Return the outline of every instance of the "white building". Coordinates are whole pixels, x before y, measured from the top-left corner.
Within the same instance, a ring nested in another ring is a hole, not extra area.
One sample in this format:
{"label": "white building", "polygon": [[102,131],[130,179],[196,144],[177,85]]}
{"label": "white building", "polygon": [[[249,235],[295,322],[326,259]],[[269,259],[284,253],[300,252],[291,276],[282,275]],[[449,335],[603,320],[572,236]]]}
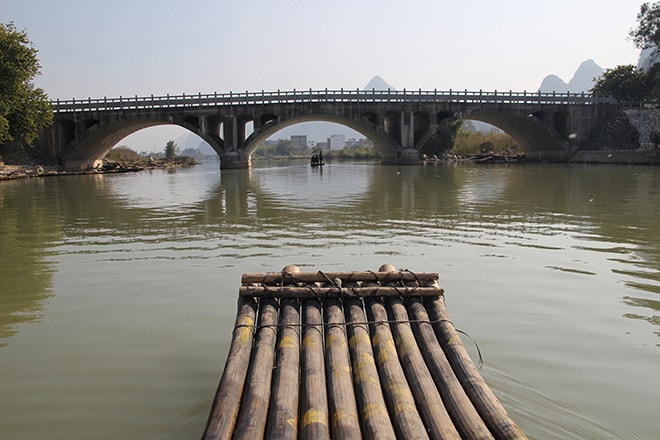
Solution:
{"label": "white building", "polygon": [[300,148],[306,148],[307,146],[307,135],[291,135],[290,139],[292,144]]}
{"label": "white building", "polygon": [[332,134],[328,140],[328,145],[330,150],[333,150],[340,149],[344,148],[346,142],[345,139],[345,135],[343,134]]}

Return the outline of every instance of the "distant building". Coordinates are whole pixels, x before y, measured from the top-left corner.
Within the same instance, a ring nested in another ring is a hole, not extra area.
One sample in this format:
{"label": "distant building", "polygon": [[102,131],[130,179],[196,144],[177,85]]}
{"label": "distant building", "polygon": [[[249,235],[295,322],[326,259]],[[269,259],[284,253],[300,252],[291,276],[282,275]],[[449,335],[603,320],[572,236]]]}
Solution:
{"label": "distant building", "polygon": [[291,135],[290,140],[291,138],[291,143],[297,147],[303,149],[307,147],[307,135]]}
{"label": "distant building", "polygon": [[346,140],[345,147],[352,148],[356,147],[358,144],[358,140],[354,138],[350,138]]}
{"label": "distant building", "polygon": [[328,139],[329,150],[333,150],[340,149],[344,148],[346,143],[344,134],[335,134],[330,136]]}

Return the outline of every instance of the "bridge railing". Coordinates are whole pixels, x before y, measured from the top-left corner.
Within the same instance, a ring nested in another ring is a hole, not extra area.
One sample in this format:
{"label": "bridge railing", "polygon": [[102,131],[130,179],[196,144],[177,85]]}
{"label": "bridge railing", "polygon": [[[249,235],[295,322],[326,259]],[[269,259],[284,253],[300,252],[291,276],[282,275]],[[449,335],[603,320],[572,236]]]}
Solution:
{"label": "bridge railing", "polygon": [[295,90],[289,91],[231,92],[225,93],[153,96],[140,96],[76,100],[56,100],[51,102],[56,113],[94,111],[109,111],[151,109],[197,107],[215,107],[245,105],[292,104],[299,103],[359,103],[363,102],[384,103],[449,103],[520,104],[574,104],[615,103],[614,99],[607,97],[600,97],[583,93],[555,93],[499,91],[460,91],[452,90],[444,91],[404,90],[400,91],[390,90],[310,90]]}

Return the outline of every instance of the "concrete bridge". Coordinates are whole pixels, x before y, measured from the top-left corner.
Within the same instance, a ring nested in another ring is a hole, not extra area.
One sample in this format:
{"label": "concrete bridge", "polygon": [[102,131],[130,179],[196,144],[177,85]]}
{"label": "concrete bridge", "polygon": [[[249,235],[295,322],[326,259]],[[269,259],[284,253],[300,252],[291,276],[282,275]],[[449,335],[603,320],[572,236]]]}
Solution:
{"label": "concrete bridge", "polygon": [[419,159],[419,150],[438,129],[456,119],[468,119],[490,123],[511,135],[531,160],[566,161],[594,131],[600,122],[618,108],[613,101],[586,94],[509,92],[431,91],[367,91],[343,90],[326,90],[258,92],[117,98],[58,101],[53,102],[55,113],[54,124],[43,132],[38,142],[68,168],[98,167],[105,154],[123,138],[143,128],[166,124],[176,124],[197,134],[219,154],[222,169],[250,167],[252,154],[261,141],[287,126],[306,121],[326,121],[342,124],[355,130],[372,140],[381,153],[385,164],[416,163]]}

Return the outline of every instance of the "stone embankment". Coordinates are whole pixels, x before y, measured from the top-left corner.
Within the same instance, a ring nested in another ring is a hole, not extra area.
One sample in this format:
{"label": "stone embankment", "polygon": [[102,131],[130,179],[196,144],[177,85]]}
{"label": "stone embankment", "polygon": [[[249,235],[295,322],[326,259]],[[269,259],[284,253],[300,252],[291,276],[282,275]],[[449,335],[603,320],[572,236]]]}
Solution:
{"label": "stone embankment", "polygon": [[656,164],[660,165],[660,108],[645,108],[643,109],[624,109],[608,120],[603,125],[572,157],[571,162],[586,163]]}

